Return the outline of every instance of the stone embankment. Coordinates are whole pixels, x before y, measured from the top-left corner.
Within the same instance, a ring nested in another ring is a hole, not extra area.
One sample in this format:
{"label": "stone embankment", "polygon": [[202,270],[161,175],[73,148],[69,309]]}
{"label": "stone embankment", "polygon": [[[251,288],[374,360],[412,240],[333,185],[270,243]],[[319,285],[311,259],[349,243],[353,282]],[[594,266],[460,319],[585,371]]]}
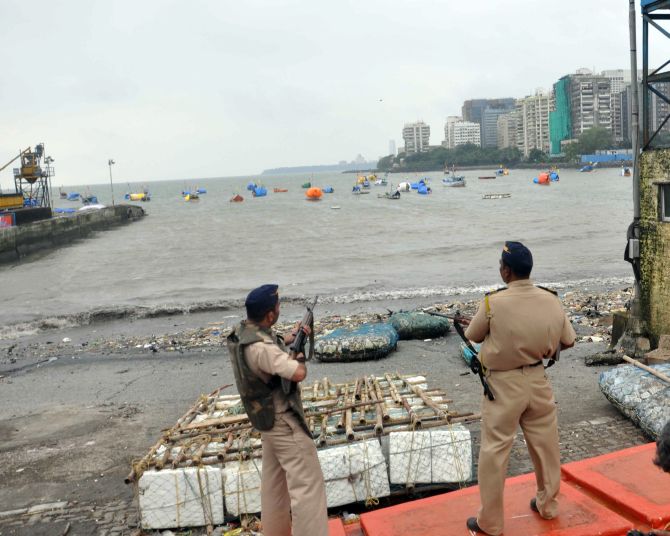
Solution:
{"label": "stone embankment", "polygon": [[24,225],[6,228],[0,228],[0,263],[7,262],[13,262],[35,252],[51,249],[78,239],[87,237],[93,232],[132,222],[145,216],[144,208],[133,205],[122,204],[97,210],[90,210],[39,221]]}

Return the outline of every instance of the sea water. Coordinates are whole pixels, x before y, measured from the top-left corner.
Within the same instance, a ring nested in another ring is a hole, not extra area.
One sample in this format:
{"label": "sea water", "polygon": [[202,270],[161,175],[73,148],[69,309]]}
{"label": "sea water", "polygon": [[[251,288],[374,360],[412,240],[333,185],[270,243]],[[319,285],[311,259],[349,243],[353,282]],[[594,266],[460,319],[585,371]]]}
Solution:
{"label": "sea water", "polygon": [[[598,169],[590,174],[561,169],[559,182],[546,186],[532,184],[538,170],[512,170],[509,176],[479,181],[478,176],[493,174],[491,169],[466,171],[466,188],[443,187],[441,173],[391,174],[388,181],[395,183],[428,177],[433,194],[403,193],[400,201],[376,197],[391,187],[371,186],[369,195],[351,195],[356,174],[272,175],[181,181],[146,182],[153,200],[142,204],[148,215],[140,222],[98,233],[91,237],[0,268],[3,306],[0,310],[0,337],[16,336],[13,326],[47,328],[129,316],[147,316],[178,312],[215,310],[239,306],[250,289],[266,282],[278,283],[284,299],[295,300],[318,294],[322,303],[350,303],[433,298],[438,301],[499,286],[498,261],[504,240],[522,240],[532,251],[535,264],[533,278],[554,288],[626,286],[632,282],[631,266],[623,260],[627,227],[632,219],[632,178],[620,176],[620,169]],[[306,200],[302,182],[311,181],[314,186],[332,186],[335,191],[316,202]],[[110,187],[104,184],[88,186],[103,204],[111,204]],[[121,203],[124,191],[140,191],[143,183],[115,184],[116,202]],[[245,188],[250,181],[262,184],[269,190],[266,197],[254,198]],[[198,202],[184,202],[181,190],[206,188]],[[511,198],[481,199],[489,193],[511,193]],[[228,202],[235,192],[245,196],[242,203]],[[55,206],[79,206],[57,198]],[[272,193],[275,186],[289,189],[287,193]],[[64,189],[85,191],[86,185]]]}

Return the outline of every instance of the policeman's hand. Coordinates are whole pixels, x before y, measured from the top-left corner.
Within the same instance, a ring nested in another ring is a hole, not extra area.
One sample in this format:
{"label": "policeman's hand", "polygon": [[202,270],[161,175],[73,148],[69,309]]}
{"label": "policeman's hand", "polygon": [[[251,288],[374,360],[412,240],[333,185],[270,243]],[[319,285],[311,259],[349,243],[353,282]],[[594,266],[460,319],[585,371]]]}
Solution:
{"label": "policeman's hand", "polygon": [[297,354],[291,357],[300,363],[304,363],[306,360],[304,353],[301,352]]}
{"label": "policeman's hand", "polygon": [[454,320],[454,322],[457,322],[463,326],[469,326],[471,319],[467,317],[459,317],[458,320]]}

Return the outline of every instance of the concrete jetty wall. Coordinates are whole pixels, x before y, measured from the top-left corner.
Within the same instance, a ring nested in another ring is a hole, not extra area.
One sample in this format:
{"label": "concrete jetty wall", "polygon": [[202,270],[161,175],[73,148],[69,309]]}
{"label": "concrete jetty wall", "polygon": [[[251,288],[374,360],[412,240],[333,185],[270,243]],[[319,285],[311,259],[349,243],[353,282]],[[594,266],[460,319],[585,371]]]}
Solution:
{"label": "concrete jetty wall", "polygon": [[648,326],[654,347],[660,334],[670,334],[670,222],[664,221],[660,212],[662,187],[670,187],[670,148],[643,152],[641,159],[640,176],[641,210],[640,229],[641,299],[642,311]]}
{"label": "concrete jetty wall", "polygon": [[91,210],[65,215],[20,226],[0,229],[0,262],[13,262],[31,253],[56,247],[87,236],[91,233],[135,221],[143,217],[145,213],[142,207],[131,205],[123,204],[96,210]]}

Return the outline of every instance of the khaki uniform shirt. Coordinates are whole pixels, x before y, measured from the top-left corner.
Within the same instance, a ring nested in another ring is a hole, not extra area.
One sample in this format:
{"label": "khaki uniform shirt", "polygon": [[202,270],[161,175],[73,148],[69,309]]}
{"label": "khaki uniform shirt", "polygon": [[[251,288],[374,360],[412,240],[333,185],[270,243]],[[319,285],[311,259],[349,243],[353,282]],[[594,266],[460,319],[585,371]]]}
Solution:
{"label": "khaki uniform shirt", "polygon": [[[261,342],[256,342],[245,347],[244,355],[248,365],[252,372],[258,376],[266,384],[270,382],[272,376],[275,375],[291,380],[297,369],[299,364],[296,360],[290,358],[289,354],[283,351],[272,339],[270,335],[261,332],[261,336],[265,339]],[[288,411],[289,405],[280,387],[274,390],[273,395],[274,404],[276,413],[282,413]]]}
{"label": "khaki uniform shirt", "polygon": [[554,355],[560,344],[569,345],[574,343],[576,335],[558,298],[553,293],[534,286],[531,279],[512,281],[507,288],[488,295],[489,309],[488,314],[483,300],[465,333],[467,338],[478,343],[484,341],[479,354],[484,366],[493,370],[509,370],[533,364]]}

